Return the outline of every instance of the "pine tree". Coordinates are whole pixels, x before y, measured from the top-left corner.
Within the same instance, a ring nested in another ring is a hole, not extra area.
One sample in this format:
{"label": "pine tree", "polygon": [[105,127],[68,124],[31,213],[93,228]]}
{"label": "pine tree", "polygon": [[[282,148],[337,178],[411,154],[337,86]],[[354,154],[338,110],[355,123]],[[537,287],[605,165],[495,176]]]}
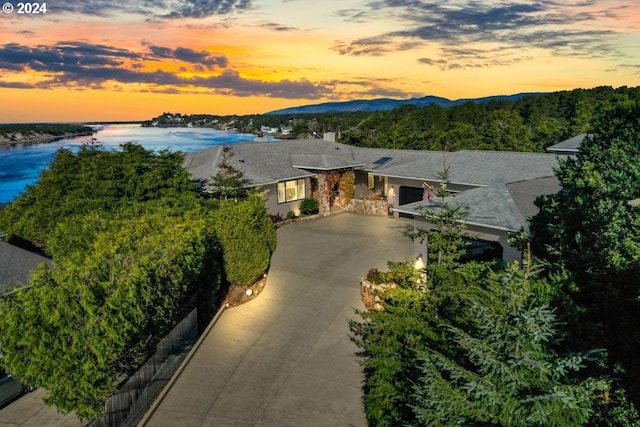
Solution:
{"label": "pine tree", "polygon": [[572,313],[573,318],[562,318],[569,326],[568,338],[565,346],[575,351],[593,347],[603,347],[608,351],[609,375],[618,377],[627,389],[631,400],[640,408],[640,360],[637,349],[640,344],[638,325],[640,321],[640,288],[637,278],[640,273],[640,209],[637,202],[640,196],[640,104],[636,101],[627,101],[603,113],[596,122],[593,135],[584,139],[577,155],[562,162],[556,174],[562,185],[562,190],[556,194],[545,196],[536,201],[541,211],[532,220],[533,247],[537,256],[558,264],[570,272],[576,284],[571,291],[560,296],[568,303],[568,309],[563,307],[562,313]]}
{"label": "pine tree", "polygon": [[[580,382],[574,382],[569,374],[581,369],[586,356],[580,355],[561,357],[553,352],[551,345],[557,334],[553,310],[543,303],[545,283],[531,279],[530,274],[522,270],[514,262],[503,271],[489,274],[477,292],[468,292],[459,309],[464,311],[468,324],[457,324],[450,319],[440,318],[437,327],[442,333],[442,338],[454,345],[444,351],[430,343],[418,352],[420,361],[420,377],[415,387],[413,408],[418,425],[431,426],[461,426],[478,425],[514,427],[536,426],[563,427],[584,425],[593,411],[594,396],[607,389],[606,382],[589,378]],[[469,284],[475,288],[480,284]]]}
{"label": "pine tree", "polygon": [[234,154],[232,148],[225,146],[222,151],[222,158],[218,166],[218,172],[210,178],[209,187],[222,199],[227,200],[230,196],[236,200],[241,196],[246,194],[246,186],[251,182],[244,175],[243,171],[235,167],[231,164]]}

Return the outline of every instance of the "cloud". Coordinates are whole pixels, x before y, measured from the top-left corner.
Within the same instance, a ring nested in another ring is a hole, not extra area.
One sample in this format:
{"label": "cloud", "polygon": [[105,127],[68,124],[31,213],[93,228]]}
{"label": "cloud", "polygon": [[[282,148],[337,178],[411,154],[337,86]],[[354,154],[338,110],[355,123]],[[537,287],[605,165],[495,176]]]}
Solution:
{"label": "cloud", "polygon": [[[498,44],[501,48],[517,50],[532,48],[542,49],[556,55],[595,57],[613,57],[619,53],[614,42],[617,32],[599,28],[596,24],[600,18],[614,19],[626,10],[622,7],[597,8],[599,3],[593,0],[574,3],[570,5],[552,0],[539,0],[534,2],[463,0],[376,0],[369,1],[364,9],[348,9],[340,11],[338,15],[348,21],[375,21],[386,17],[387,21],[396,21],[401,30],[389,31],[352,40],[336,42],[333,49],[343,55],[359,56],[363,55],[378,56],[401,50],[410,50],[433,45],[444,46],[438,57],[419,61],[425,64],[450,67],[442,62],[457,61],[456,57],[448,54],[447,48],[453,46],[471,46],[483,44]],[[491,61],[479,60],[469,66],[491,65]]]}
{"label": "cloud", "polygon": [[119,2],[100,0],[68,0],[56,3],[56,11],[88,15],[105,16],[120,14],[129,14],[145,16],[151,19],[171,19],[194,18],[203,18],[216,15],[224,15],[236,12],[241,12],[253,8],[253,0],[191,0],[187,1],[173,0],[135,0],[124,2]]}
{"label": "cloud", "polygon": [[143,45],[147,46],[153,56],[157,58],[173,59],[203,67],[210,70],[214,69],[216,67],[224,68],[228,66],[228,59],[223,55],[213,55],[206,51],[196,51],[190,48],[180,47],[173,49],[166,47],[154,45],[143,41]]}
{"label": "cloud", "polygon": [[297,31],[298,29],[299,28],[279,24],[271,22],[267,22],[260,24],[260,28],[261,27],[273,30],[278,32],[282,32]]}
{"label": "cloud", "polygon": [[338,42],[334,44],[333,49],[342,55],[359,56],[381,56],[388,53],[393,52],[411,50],[424,44],[416,41],[399,40],[396,38],[386,35],[360,39],[350,43]]}
{"label": "cloud", "polygon": [[141,65],[142,61],[157,61],[169,59],[212,68],[227,66],[227,61],[225,57],[211,55],[204,51],[196,51],[186,48],[170,48],[143,43],[148,51],[138,52],[102,45],[97,45],[80,42],[62,42],[51,46],[40,45],[32,47],[15,43],[0,45],[0,71],[17,74],[26,72],[35,73],[36,83],[19,83],[6,80],[0,82],[0,87],[11,88],[48,88],[65,87],[79,90],[113,88],[114,85],[132,85],[133,90],[167,93],[181,93],[185,91],[243,96],[264,96],[294,99],[316,99],[327,96],[334,89],[331,82],[314,83],[305,79],[295,80],[266,81],[242,77],[237,71],[226,69],[216,76],[206,75],[185,77],[177,73],[161,70],[149,70]]}

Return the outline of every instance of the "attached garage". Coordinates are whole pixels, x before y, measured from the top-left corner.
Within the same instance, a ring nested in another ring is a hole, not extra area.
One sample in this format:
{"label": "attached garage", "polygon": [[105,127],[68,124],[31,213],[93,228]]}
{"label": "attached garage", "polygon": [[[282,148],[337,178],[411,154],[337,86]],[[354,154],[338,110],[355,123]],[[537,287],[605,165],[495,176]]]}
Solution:
{"label": "attached garage", "polygon": [[419,187],[399,186],[399,205],[403,205],[423,200],[422,199],[423,193],[423,188]]}
{"label": "attached garage", "polygon": [[[424,189],[420,187],[400,186],[399,189],[399,206],[405,205],[411,203],[417,202],[422,200],[423,193]],[[411,218],[414,216],[404,213],[400,212],[399,217]]]}

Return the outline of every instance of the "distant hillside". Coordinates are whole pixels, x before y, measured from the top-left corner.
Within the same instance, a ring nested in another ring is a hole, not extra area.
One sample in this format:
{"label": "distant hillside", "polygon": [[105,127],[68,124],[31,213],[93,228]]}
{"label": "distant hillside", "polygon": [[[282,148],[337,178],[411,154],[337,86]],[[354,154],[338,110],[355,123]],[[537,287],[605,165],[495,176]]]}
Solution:
{"label": "distant hillside", "polygon": [[88,136],[93,134],[93,130],[88,126],[72,124],[47,124],[36,123],[32,124],[0,124],[0,147],[33,144],[49,142],[65,138],[69,138],[79,136]]}
{"label": "distant hillside", "polygon": [[423,107],[433,105],[438,105],[444,107],[449,107],[462,104],[469,102],[479,103],[483,103],[491,101],[516,101],[526,96],[532,95],[537,96],[546,95],[546,93],[538,92],[534,93],[522,93],[511,95],[502,95],[479,98],[469,98],[454,100],[433,96],[427,96],[420,98],[414,98],[403,100],[384,98],[369,100],[358,100],[342,102],[332,102],[288,108],[273,111],[265,114],[279,115],[286,114],[314,114],[344,112],[362,112],[385,111],[392,110],[404,105],[414,105],[418,107]]}

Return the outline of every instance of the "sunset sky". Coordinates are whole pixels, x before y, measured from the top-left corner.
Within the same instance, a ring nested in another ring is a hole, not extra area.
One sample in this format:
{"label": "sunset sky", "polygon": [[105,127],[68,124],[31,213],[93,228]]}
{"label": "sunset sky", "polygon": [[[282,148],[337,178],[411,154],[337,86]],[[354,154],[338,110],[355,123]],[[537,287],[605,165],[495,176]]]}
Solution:
{"label": "sunset sky", "polygon": [[285,107],[355,99],[423,97],[433,95],[454,99],[526,92],[544,92],[601,86],[640,86],[640,1],[631,0],[369,0],[138,0],[58,0],[46,2],[46,13],[18,15],[18,2],[11,0],[12,13],[0,12],[0,122],[146,120],[165,112],[227,114],[263,113]]}

